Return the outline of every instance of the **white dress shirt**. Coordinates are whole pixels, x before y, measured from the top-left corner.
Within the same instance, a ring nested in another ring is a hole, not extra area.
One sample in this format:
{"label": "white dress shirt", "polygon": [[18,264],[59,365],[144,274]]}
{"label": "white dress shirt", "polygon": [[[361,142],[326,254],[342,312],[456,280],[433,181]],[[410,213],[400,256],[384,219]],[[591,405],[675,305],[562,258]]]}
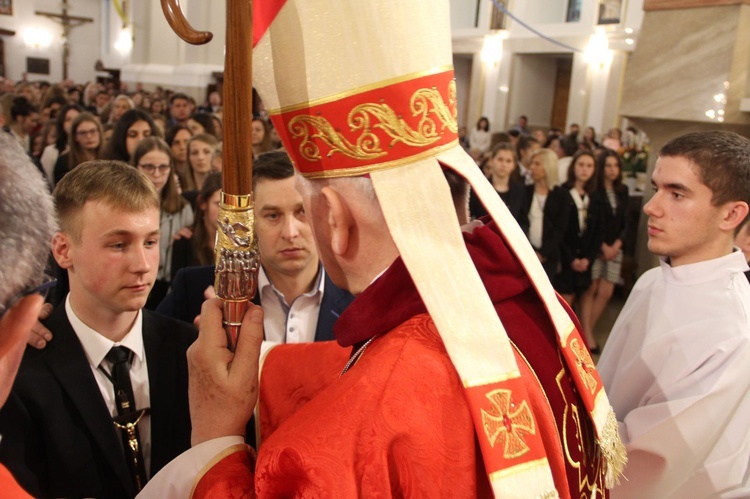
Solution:
{"label": "white dress shirt", "polygon": [[[113,346],[123,346],[129,348],[134,354],[130,372],[130,376],[137,410],[150,407],[150,392],[147,365],[142,332],[142,312],[138,313],[131,329],[121,341],[116,343],[108,339],[82,322],[72,309],[69,294],[64,305],[70,323],[82,345],[93,374],[101,393],[102,397],[112,416],[116,416],[117,412],[114,395],[114,389],[112,383],[99,368],[100,364],[109,374],[113,365],[104,358]],[[146,473],[150,476],[150,453],[151,449],[150,428],[150,415],[145,415],[138,424],[140,443],[142,447]]]}
{"label": "white dress shirt", "polygon": [[293,343],[314,342],[325,282],[322,266],[320,266],[313,287],[308,291],[299,296],[290,304],[286,303],[284,296],[270,281],[262,266],[259,271],[258,282],[261,303],[264,311],[264,328],[265,340],[274,343]]}

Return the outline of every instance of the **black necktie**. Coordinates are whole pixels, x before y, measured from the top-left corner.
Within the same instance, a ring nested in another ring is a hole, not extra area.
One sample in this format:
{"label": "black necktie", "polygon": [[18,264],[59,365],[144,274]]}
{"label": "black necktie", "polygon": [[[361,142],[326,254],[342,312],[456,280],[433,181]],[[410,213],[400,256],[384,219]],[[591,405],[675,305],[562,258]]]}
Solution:
{"label": "black necktie", "polygon": [[130,370],[133,354],[127,347],[116,346],[109,351],[105,358],[112,364],[110,379],[114,387],[115,400],[118,416],[114,418],[114,424],[121,432],[127,463],[137,490],[140,491],[146,483],[145,465],[137,425],[145,414],[147,409],[137,410],[130,378]]}

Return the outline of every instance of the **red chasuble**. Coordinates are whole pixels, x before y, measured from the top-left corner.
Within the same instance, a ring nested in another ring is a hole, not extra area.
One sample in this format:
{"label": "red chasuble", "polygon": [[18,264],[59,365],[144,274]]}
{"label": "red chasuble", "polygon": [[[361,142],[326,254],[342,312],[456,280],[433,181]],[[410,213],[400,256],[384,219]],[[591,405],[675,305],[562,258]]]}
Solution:
{"label": "red chasuble", "polygon": [[15,480],[6,467],[0,464],[0,496],[4,499],[30,499],[32,498]]}
{"label": "red chasuble", "polygon": [[[385,496],[434,497],[491,497],[462,385],[433,324],[400,258],[347,308],[334,328],[339,344],[357,347],[377,334],[357,362],[342,377],[337,377],[346,359],[329,344],[287,345],[269,353],[261,377],[261,433],[264,437],[256,460],[246,452],[233,453],[212,467],[198,482],[194,497],[362,497]],[[498,424],[501,441],[519,443],[530,433],[541,435],[560,498],[590,497],[594,488],[605,498],[603,459],[598,453],[592,425],[561,354],[554,329],[528,278],[492,223],[465,235],[467,246],[515,349],[517,361],[532,404],[519,408]],[[529,428],[524,411],[533,411],[537,424]],[[288,375],[302,365],[309,374]]]}

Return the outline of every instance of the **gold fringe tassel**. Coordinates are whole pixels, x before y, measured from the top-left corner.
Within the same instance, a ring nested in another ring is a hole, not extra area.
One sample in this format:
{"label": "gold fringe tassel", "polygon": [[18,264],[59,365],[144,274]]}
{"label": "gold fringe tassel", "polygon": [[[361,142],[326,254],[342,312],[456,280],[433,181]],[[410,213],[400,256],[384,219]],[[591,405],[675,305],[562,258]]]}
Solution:
{"label": "gold fringe tassel", "polygon": [[605,424],[603,434],[600,440],[599,445],[604,458],[606,471],[605,476],[605,485],[609,489],[620,483],[620,478],[626,466],[628,458],[626,449],[619,435],[619,427],[614,410],[610,407],[609,413]]}

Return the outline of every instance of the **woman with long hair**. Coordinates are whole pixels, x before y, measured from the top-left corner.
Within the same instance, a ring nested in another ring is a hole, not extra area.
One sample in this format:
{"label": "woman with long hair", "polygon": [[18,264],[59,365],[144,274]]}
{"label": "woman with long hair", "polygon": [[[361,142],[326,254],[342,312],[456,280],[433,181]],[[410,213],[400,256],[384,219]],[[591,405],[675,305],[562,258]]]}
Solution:
{"label": "woman with long hair", "polygon": [[180,267],[214,265],[214,247],[217,230],[218,215],[221,192],[221,173],[212,173],[206,179],[199,193],[197,201],[198,207],[195,214],[191,237],[178,239],[173,242],[173,253],[171,267],[172,279]]}
{"label": "woman with long hair", "polygon": [[189,170],[188,159],[188,144],[192,136],[192,132],[184,125],[177,124],[168,129],[165,139],[171,149],[174,162],[174,167],[173,172],[178,176],[181,186],[185,186],[185,178],[188,174]]}
{"label": "woman with long hair", "polygon": [[[598,253],[602,239],[600,217],[600,207],[598,198],[591,197],[596,187],[595,157],[588,151],[580,151],[573,156],[564,188],[568,193],[568,218],[561,248],[561,269],[554,282],[556,289],[571,306],[576,296],[586,291],[591,284],[591,267]],[[587,338],[590,346],[594,338]]]}
{"label": "woman with long hair", "polygon": [[223,141],[223,123],[221,114],[211,113],[210,116],[212,120],[214,127],[215,135],[220,142]]}
{"label": "woman with long hair", "polygon": [[40,160],[44,150],[48,147],[55,145],[57,140],[57,119],[49,119],[42,127],[32,138],[32,155],[35,159]]}
{"label": "woman with long hair", "polygon": [[[493,148],[489,156],[488,163],[489,180],[500,197],[523,230],[528,232],[528,222],[526,210],[526,192],[515,173],[516,167],[516,157],[512,146],[508,143],[500,143]],[[487,214],[486,210],[477,197],[470,195],[470,213],[473,218],[478,218]]]}
{"label": "woman with long hair", "polygon": [[121,117],[115,124],[112,136],[108,144],[105,154],[105,158],[130,163],[134,152],[140,141],[149,136],[160,136],[158,128],[149,114],[139,109],[130,109],[124,113]]}
{"label": "woman with long hair", "polygon": [[135,104],[132,99],[128,95],[120,94],[113,100],[108,122],[109,123],[115,123],[121,118],[123,114],[129,110],[136,108]]}
{"label": "woman with long hair", "polygon": [[261,154],[272,150],[270,131],[268,123],[260,117],[254,117],[251,124],[252,128],[251,132],[252,140],[253,156],[256,157]]}
{"label": "woman with long hair", "polygon": [[218,138],[215,128],[214,122],[210,114],[203,112],[196,112],[189,117],[187,121],[187,126],[194,135],[206,133]]}
{"label": "woman with long hair", "polygon": [[166,112],[167,106],[164,100],[160,98],[155,98],[151,101],[149,110],[151,114],[160,114],[166,116]]}
{"label": "woman with long hair", "polygon": [[57,121],[54,126],[57,130],[57,139],[54,144],[49,145],[45,148],[39,161],[42,165],[42,167],[51,187],[55,187],[55,164],[62,153],[68,149],[68,137],[70,134],[70,129],[76,116],[82,113],[83,109],[80,105],[74,104],[67,104],[61,108],[57,115]]}
{"label": "woman with long hair", "polygon": [[188,143],[188,172],[184,179],[183,191],[200,191],[206,179],[212,171],[211,166],[212,157],[214,150],[219,144],[218,140],[212,135],[208,134],[199,134],[191,137]]}
{"label": "woman with long hair", "polygon": [[581,320],[585,335],[593,352],[598,353],[599,347],[594,340],[593,330],[607,304],[611,298],[616,284],[620,279],[623,254],[623,246],[628,229],[627,209],[629,201],[628,187],[622,183],[622,160],[619,154],[613,150],[605,149],[600,155],[597,162],[597,188],[592,197],[598,199],[598,204],[601,208],[602,238],[598,256],[592,267],[592,284],[581,298]]}
{"label": "woman with long hair", "polygon": [[483,116],[477,121],[476,128],[472,130],[469,136],[469,142],[470,150],[483,154],[489,150],[491,137],[489,130],[490,128],[490,123],[487,117]]}
{"label": "woman with long hair", "polygon": [[589,126],[584,129],[583,138],[581,145],[584,148],[590,151],[594,151],[599,147],[599,143],[596,139],[596,132],[594,128]]}
{"label": "woman with long hair", "polygon": [[54,169],[54,182],[56,185],[64,175],[83,162],[102,158],[102,127],[98,119],[92,113],[84,112],[77,115],[71,125],[71,131],[69,137],[69,146],[67,151],[59,156]]}
{"label": "woman with long hair", "polygon": [[145,174],[153,183],[161,199],[160,220],[160,262],[156,281],[149,297],[146,307],[153,310],[167,293],[171,280],[171,271],[172,249],[174,241],[183,237],[190,237],[194,218],[191,206],[180,194],[172,172],[173,160],[170,147],[160,138],[156,137],[147,137],[140,142],[134,153],[133,160],[133,165]]}
{"label": "woman with long hair", "polygon": [[550,149],[539,149],[532,153],[530,164],[530,171],[534,183],[526,187],[526,210],[529,222],[529,240],[551,281],[558,272],[560,264],[560,248],[565,230],[569,212],[568,193],[558,183],[558,155]]}

